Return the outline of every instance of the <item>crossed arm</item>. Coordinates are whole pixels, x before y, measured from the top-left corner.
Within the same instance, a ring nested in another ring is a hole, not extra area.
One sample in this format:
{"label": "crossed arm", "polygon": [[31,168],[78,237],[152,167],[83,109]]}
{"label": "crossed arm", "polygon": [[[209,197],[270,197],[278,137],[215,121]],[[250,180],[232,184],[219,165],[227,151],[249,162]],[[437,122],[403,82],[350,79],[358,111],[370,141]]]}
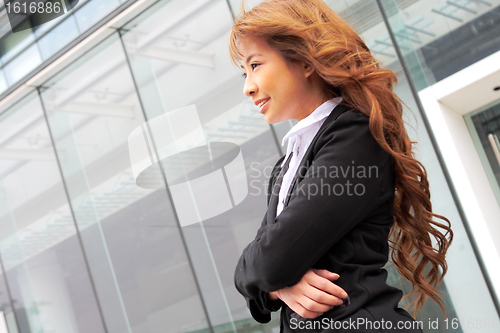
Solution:
{"label": "crossed arm", "polygon": [[336,306],[343,305],[343,299],[347,297],[347,293],[341,288],[332,282],[339,278],[338,274],[330,272],[326,270],[310,269],[302,278],[298,283],[290,287],[286,287],[278,290],[280,296],[275,292],[270,292],[268,296],[270,299],[275,301],[280,298],[286,304],[297,314],[304,318],[315,318],[332,309]]}
{"label": "crossed arm", "polygon": [[[338,241],[367,216],[377,206],[381,185],[380,177],[359,177],[359,173],[351,172],[342,172],[336,176],[331,174],[332,166],[344,171],[359,166],[366,168],[374,166],[378,169],[389,167],[390,157],[374,140],[369,130],[367,117],[356,111],[348,111],[338,117],[336,121],[327,128],[316,144],[318,149],[305,177],[298,185],[288,204],[272,224],[267,224],[265,218],[254,240],[244,249],[236,268],[235,277],[236,288],[246,299],[253,317],[261,323],[270,321],[270,312],[278,310],[284,302],[295,312],[305,318],[315,318],[340,303],[339,298],[344,298],[345,292],[333,283],[338,277],[334,272],[312,269],[313,265]],[[313,189],[325,189],[325,183],[330,190],[344,188],[350,185],[361,184],[363,195],[324,193],[311,193]],[[277,299],[277,290],[282,300]]]}

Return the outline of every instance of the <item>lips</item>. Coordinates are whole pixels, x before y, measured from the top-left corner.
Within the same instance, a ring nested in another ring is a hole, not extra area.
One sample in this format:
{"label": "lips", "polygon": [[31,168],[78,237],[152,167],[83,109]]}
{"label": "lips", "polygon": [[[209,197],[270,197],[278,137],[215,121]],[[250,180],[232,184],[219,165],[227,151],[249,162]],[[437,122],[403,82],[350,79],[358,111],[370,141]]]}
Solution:
{"label": "lips", "polygon": [[263,106],[267,101],[269,101],[270,98],[267,98],[267,99],[260,101],[261,102],[257,104],[259,105],[257,105],[259,108]]}
{"label": "lips", "polygon": [[270,98],[267,99],[262,101],[258,104],[259,108],[259,111],[260,113],[264,113],[264,109],[265,109],[267,105],[270,100]]}
{"label": "lips", "polygon": [[260,107],[266,102],[270,99],[270,97],[268,98],[261,99],[255,100],[254,99],[254,104],[259,107]]}

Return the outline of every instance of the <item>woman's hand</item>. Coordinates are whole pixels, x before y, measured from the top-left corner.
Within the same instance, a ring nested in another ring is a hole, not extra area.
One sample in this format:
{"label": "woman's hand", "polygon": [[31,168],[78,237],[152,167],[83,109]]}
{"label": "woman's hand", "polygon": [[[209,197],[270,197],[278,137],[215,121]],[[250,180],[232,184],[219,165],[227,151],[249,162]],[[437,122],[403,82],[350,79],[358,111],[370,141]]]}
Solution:
{"label": "woman's hand", "polygon": [[[343,298],[347,298],[347,293],[341,288],[336,285],[332,282],[338,279],[339,275],[323,269],[310,269],[296,285],[278,290],[281,300],[285,303],[296,313],[302,317],[312,319],[320,316],[335,307],[343,304]],[[278,298],[275,291],[270,296],[272,300]]]}

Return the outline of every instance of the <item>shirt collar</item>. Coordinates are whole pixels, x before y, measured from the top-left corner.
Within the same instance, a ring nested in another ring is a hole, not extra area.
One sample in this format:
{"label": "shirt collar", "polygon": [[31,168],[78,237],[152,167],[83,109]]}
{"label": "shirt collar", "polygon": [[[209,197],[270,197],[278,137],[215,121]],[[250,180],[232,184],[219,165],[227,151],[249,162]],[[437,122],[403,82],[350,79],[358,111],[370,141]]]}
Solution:
{"label": "shirt collar", "polygon": [[294,125],[285,135],[282,140],[282,146],[284,146],[286,141],[290,138],[295,136],[301,133],[307,128],[313,124],[327,117],[336,106],[341,102],[342,98],[341,97],[337,97],[329,100],[325,102],[318,107],[309,115]]}

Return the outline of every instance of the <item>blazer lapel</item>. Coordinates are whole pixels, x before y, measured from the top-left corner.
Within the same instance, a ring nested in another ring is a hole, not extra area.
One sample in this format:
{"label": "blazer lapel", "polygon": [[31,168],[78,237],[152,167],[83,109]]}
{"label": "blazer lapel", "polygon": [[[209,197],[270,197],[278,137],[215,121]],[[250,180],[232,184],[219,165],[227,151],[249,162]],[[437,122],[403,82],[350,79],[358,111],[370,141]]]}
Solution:
{"label": "blazer lapel", "polygon": [[269,205],[272,194],[272,190],[277,176],[281,170],[281,166],[280,166],[286,155],[283,155],[276,163],[271,173],[268,186],[267,195],[267,204]]}
{"label": "blazer lapel", "polygon": [[[314,158],[312,149],[318,139],[327,127],[340,116],[343,112],[350,110],[351,108],[344,105],[337,105],[326,119],[313,139],[299,165],[291,184],[285,200],[285,208],[287,205],[291,194],[299,182],[304,178],[308,168]],[[267,198],[268,208],[268,213],[271,208],[275,211],[275,207],[270,207],[271,204],[277,206],[278,200],[272,196],[279,196],[279,193],[272,193],[276,179],[281,170],[281,164],[286,156],[286,154],[277,161],[277,162],[271,174],[270,181],[268,185],[268,194]],[[272,217],[270,213],[267,216],[267,225],[274,223],[276,217]]]}
{"label": "blazer lapel", "polygon": [[303,179],[314,158],[313,149],[314,146],[325,130],[328,126],[332,123],[343,113],[347,111],[353,109],[345,105],[339,104],[332,111],[323,123],[314,137],[304,155],[299,165],[289,188],[284,204],[285,208],[287,206],[290,199],[291,195],[300,181]]}

